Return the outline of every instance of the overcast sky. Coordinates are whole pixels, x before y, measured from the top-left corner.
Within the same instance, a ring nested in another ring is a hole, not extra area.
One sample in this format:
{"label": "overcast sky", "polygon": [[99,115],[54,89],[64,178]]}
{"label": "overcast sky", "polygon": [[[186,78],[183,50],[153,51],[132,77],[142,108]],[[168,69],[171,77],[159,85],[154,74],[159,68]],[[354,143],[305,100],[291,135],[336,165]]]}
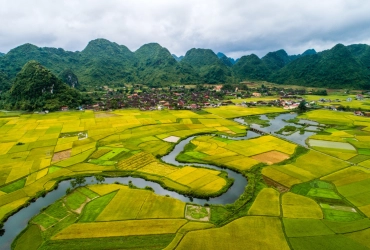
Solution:
{"label": "overcast sky", "polygon": [[261,57],[270,51],[284,49],[290,54],[298,54],[311,47],[319,51],[331,48],[338,43],[348,44],[359,43],[370,44],[370,0],[258,0],[92,0],[65,0],[61,1],[45,0],[0,0],[0,51],[5,53],[15,47],[25,43],[31,43],[41,47],[60,47],[70,51],[83,50],[89,41],[98,38],[104,38],[122,45],[126,45],[133,52],[145,43],[156,42],[169,49],[172,54],[183,55],[191,48],[210,48],[216,53],[220,51],[234,58],[253,53]]}

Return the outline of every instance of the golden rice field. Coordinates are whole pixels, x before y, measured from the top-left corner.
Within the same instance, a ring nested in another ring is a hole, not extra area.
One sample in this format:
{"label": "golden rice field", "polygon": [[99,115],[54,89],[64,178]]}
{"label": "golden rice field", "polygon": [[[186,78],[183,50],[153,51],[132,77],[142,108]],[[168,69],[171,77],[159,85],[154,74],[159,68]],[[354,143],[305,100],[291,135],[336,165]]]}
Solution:
{"label": "golden rice field", "polygon": [[[238,201],[232,204],[199,206],[199,211],[209,211],[209,221],[190,221],[185,214],[185,206],[195,204],[156,194],[152,191],[119,184],[97,184],[77,188],[48,207],[32,218],[26,230],[19,235],[13,245],[13,249],[168,249],[369,249],[370,211],[370,125],[367,118],[354,116],[350,113],[316,110],[303,114],[304,118],[337,126],[325,128],[324,132],[309,138],[318,140],[349,143],[355,147],[356,153],[319,147],[303,151],[297,145],[270,135],[239,141],[208,135],[201,135],[192,140],[178,157],[178,161],[209,163],[239,171],[248,177],[248,185]],[[245,135],[245,127],[227,119],[245,115],[281,112],[279,108],[245,108],[237,106],[210,109],[200,114],[189,111],[163,111],[143,112],[136,110],[119,110],[111,112],[59,112],[46,115],[30,114],[15,117],[1,118],[0,129],[0,220],[22,206],[41,191],[51,190],[59,180],[79,175],[134,174],[159,183],[178,192],[205,195],[215,194],[227,187],[229,181],[222,171],[191,166],[175,167],[157,159],[173,148],[174,144],[163,140],[171,136],[185,138],[191,135],[209,133],[221,133],[227,135]]]}
{"label": "golden rice field", "polygon": [[284,112],[284,110],[280,108],[274,107],[256,107],[246,108],[239,106],[222,106],[216,109],[207,109],[207,112],[209,112],[217,116],[225,118],[232,118],[250,115],[254,115],[270,113],[275,113]]}
{"label": "golden rice field", "polygon": [[248,249],[277,249],[276,246],[280,249],[290,249],[284,236],[280,220],[278,218],[258,216],[247,216],[236,220],[220,228],[191,232],[186,234],[176,249],[241,249],[248,245]]}
{"label": "golden rice field", "polygon": [[194,148],[183,153],[180,159],[192,159],[199,160],[225,166],[234,169],[241,171],[249,170],[253,166],[262,162],[270,164],[280,162],[288,158],[295,152],[296,145],[269,135],[263,136],[254,139],[235,141],[213,136],[201,136],[191,141]]}
{"label": "golden rice field", "polygon": [[[192,190],[201,193],[214,193],[226,186],[226,181],[223,177],[219,177],[220,172],[192,168],[195,172],[190,179],[184,175],[182,179],[177,180],[165,177],[181,169],[160,163],[154,156],[166,154],[174,144],[161,140],[169,136],[178,136],[182,138],[198,133],[217,132],[236,135],[245,133],[245,127],[234,122],[212,114],[200,115],[190,111],[163,111],[143,112],[136,110],[120,110],[109,113],[95,113],[91,111],[77,112],[62,112],[50,113],[45,115],[35,114],[20,115],[16,117],[1,118],[0,129],[0,188],[4,187],[7,191],[1,191],[2,198],[0,202],[0,208],[3,212],[0,220],[10,212],[23,204],[38,192],[51,189],[58,179],[79,174],[94,174],[112,170],[131,171],[135,169],[126,169],[119,165],[137,154],[143,156],[139,163],[140,171],[143,175],[154,175],[150,178],[155,180],[157,175],[162,178],[156,179],[182,191]],[[150,162],[146,162],[145,154],[149,155]],[[97,147],[98,144],[109,147]],[[91,164],[80,164],[88,161]]]}
{"label": "golden rice field", "polygon": [[256,199],[251,207],[248,212],[248,215],[257,215],[276,216],[280,216],[280,193],[274,189],[272,188],[265,188],[261,190],[261,191],[256,198]]}
{"label": "golden rice field", "polygon": [[271,179],[279,183],[284,186],[289,188],[296,184],[309,181],[313,179],[318,178],[348,167],[350,163],[341,160],[324,154],[319,152],[311,151],[298,157],[295,162],[285,165],[273,165],[267,167],[262,170],[262,174]]}
{"label": "golden rice field", "polygon": [[304,196],[303,196],[288,192],[283,195],[281,204],[282,204],[283,217],[288,218],[302,218],[321,219],[323,218],[323,214],[321,209],[319,205],[313,200]]}
{"label": "golden rice field", "polygon": [[323,180],[332,182],[336,187],[339,193],[345,197],[349,201],[365,214],[366,216],[370,216],[370,170],[360,167],[353,166],[329,175],[322,178]]}
{"label": "golden rice field", "polygon": [[[140,235],[148,235],[152,234],[156,235],[161,234],[169,234],[174,233],[183,225],[188,221],[181,219],[173,219],[171,220],[140,220],[108,222],[86,223],[82,223],[74,224],[68,227],[53,237],[53,240],[70,239],[82,238],[109,237]],[[162,225],[159,228],[158,225]]]}

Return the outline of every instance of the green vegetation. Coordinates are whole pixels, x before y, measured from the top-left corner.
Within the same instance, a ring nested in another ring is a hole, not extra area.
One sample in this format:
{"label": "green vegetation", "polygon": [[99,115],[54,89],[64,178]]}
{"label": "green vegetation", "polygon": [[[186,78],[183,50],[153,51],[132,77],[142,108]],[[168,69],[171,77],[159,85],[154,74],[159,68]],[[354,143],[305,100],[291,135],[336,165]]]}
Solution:
{"label": "green vegetation", "polygon": [[264,120],[262,119],[258,116],[245,116],[247,117],[243,117],[244,121],[248,123],[249,125],[252,124],[257,124],[263,126],[261,127],[266,127],[270,125],[269,121],[268,120]]}
{"label": "green vegetation", "polygon": [[96,86],[102,87],[102,83],[108,83],[108,85],[123,87],[123,83],[135,84],[144,83],[150,87],[158,87],[174,84],[221,83],[239,82],[243,80],[266,80],[282,84],[289,84],[335,88],[352,87],[367,89],[369,80],[369,71],[367,67],[370,50],[368,45],[355,45],[345,46],[338,44],[330,50],[317,53],[313,50],[308,50],[300,55],[289,55],[283,50],[270,52],[260,59],[255,55],[242,56],[235,64],[224,56],[219,57],[210,49],[190,49],[180,61],[176,60],[167,49],[155,43],[145,44],[133,53],[126,47],[104,39],[97,39],[89,42],[85,49],[80,52],[71,52],[53,48],[40,48],[30,44],[25,44],[13,49],[5,55],[0,57],[0,90],[8,90],[16,75],[26,63],[32,60],[36,60],[49,69],[71,87],[83,89],[87,87]]}
{"label": "green vegetation", "polygon": [[295,130],[296,132],[298,128],[295,126],[289,125],[287,125],[285,126],[275,133],[282,134],[291,134],[295,132]]}
{"label": "green vegetation", "polygon": [[81,97],[79,92],[63,83],[53,74],[36,61],[29,61],[17,75],[6,99],[6,102],[3,107],[7,109],[26,110],[30,110],[28,111],[45,109],[53,111],[54,110],[59,110],[61,106],[66,106],[77,107],[81,102]]}
{"label": "green vegetation", "polygon": [[[370,53],[367,45],[352,45],[347,47],[341,44],[338,44],[331,49],[312,55],[302,57],[295,60],[270,77],[270,81],[278,83],[291,84],[307,86],[314,86],[318,87],[325,86],[331,88],[336,88],[353,87],[353,82],[357,83],[355,87],[364,89],[369,87],[369,70],[361,60]],[[362,50],[361,54],[353,52],[358,49]]]}
{"label": "green vegetation", "polygon": [[44,228],[47,228],[57,223],[58,221],[54,218],[47,215],[43,213],[39,214],[39,215],[32,219],[32,222],[41,226]]}
{"label": "green vegetation", "polygon": [[111,193],[103,196],[93,200],[86,205],[79,220],[79,222],[92,222],[96,220],[96,219],[109,203],[113,198],[116,194],[116,191]]}
{"label": "green vegetation", "polygon": [[97,250],[112,249],[119,247],[119,249],[130,249],[145,250],[149,249],[158,250],[162,249],[168,245],[174,238],[174,234],[162,234],[158,235],[146,235],[136,236],[114,237],[109,237],[109,241],[105,238],[74,239],[64,240],[56,240],[48,241],[40,248],[43,250],[64,250],[62,249],[80,250],[82,246],[87,249]]}
{"label": "green vegetation", "polygon": [[16,250],[21,250],[26,249],[35,250],[39,248],[43,241],[41,232],[38,226],[34,225],[32,225],[27,228],[27,230],[22,233],[18,238],[15,245],[13,242],[12,247]]}
{"label": "green vegetation", "polygon": [[10,193],[20,189],[23,188],[26,182],[26,178],[22,178],[24,179],[21,179],[5,186],[1,188],[0,187],[0,191],[7,193]]}
{"label": "green vegetation", "polygon": [[188,205],[186,211],[186,216],[190,216],[192,218],[197,219],[201,219],[208,216],[209,214],[206,208],[205,207],[193,206],[192,206]]}
{"label": "green vegetation", "polygon": [[332,235],[335,233],[329,229],[323,222],[322,220],[310,219],[288,219],[284,218],[283,221],[285,229],[285,233],[286,233],[288,237],[304,237],[309,236],[328,235]]}
{"label": "green vegetation", "polygon": [[76,191],[66,197],[66,203],[70,208],[74,210],[79,208],[86,200],[86,196],[77,191]]}
{"label": "green vegetation", "polygon": [[290,243],[294,249],[301,250],[323,249],[332,250],[342,250],[351,249],[360,250],[364,250],[368,249],[368,248],[347,237],[340,235],[325,235],[323,236],[304,237],[292,238],[289,239]]}
{"label": "green vegetation", "polygon": [[65,206],[63,202],[61,201],[59,201],[49,206],[44,212],[46,214],[60,220],[61,219],[65,218],[68,214],[69,216],[68,210]]}
{"label": "green vegetation", "polygon": [[370,221],[368,218],[364,218],[366,219],[352,221],[348,222],[339,221],[335,221],[323,220],[323,221],[333,232],[338,233],[346,233],[358,231],[370,228]]}

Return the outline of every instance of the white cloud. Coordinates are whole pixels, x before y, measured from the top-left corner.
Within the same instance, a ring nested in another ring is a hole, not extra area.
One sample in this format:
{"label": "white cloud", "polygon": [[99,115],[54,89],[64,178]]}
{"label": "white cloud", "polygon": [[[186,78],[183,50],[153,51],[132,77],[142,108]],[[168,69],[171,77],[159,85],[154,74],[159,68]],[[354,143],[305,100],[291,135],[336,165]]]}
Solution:
{"label": "white cloud", "polygon": [[253,53],[262,56],[268,52],[283,48],[290,54],[302,53],[305,49],[314,48],[318,51],[328,49],[337,43],[349,44],[356,43],[368,43],[370,39],[370,0],[313,0],[309,1],[295,0],[262,0],[258,1],[244,0],[205,0],[201,1],[191,0],[158,0],[154,1],[144,0],[78,0],[51,1],[47,0],[0,0],[0,51],[6,52],[10,49],[27,42],[40,46],[61,47],[70,50],[82,50],[91,39],[104,38],[128,46],[132,51],[149,42],[157,42],[177,55],[183,54],[192,47],[209,48],[216,52],[221,51],[228,55],[236,57],[246,54]]}

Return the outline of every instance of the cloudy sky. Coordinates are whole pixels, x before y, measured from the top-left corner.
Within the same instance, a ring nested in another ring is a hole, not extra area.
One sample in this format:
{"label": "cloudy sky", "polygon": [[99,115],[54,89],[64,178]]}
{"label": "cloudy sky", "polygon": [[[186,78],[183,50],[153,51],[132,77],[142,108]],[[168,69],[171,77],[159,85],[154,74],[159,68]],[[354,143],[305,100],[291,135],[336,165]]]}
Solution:
{"label": "cloudy sky", "polygon": [[0,52],[8,52],[10,49],[25,43],[31,43],[38,46],[59,47],[73,51],[82,50],[91,39],[102,38],[127,46],[133,52],[145,43],[156,42],[178,55],[182,55],[192,48],[209,48],[216,52],[220,51],[234,58],[253,53],[262,56],[268,52],[283,48],[290,54],[298,54],[311,47],[319,51],[331,48],[338,43],[348,44],[359,43],[370,44],[370,0],[364,0],[257,0],[109,0],[65,0],[61,1],[43,0],[0,0]]}

